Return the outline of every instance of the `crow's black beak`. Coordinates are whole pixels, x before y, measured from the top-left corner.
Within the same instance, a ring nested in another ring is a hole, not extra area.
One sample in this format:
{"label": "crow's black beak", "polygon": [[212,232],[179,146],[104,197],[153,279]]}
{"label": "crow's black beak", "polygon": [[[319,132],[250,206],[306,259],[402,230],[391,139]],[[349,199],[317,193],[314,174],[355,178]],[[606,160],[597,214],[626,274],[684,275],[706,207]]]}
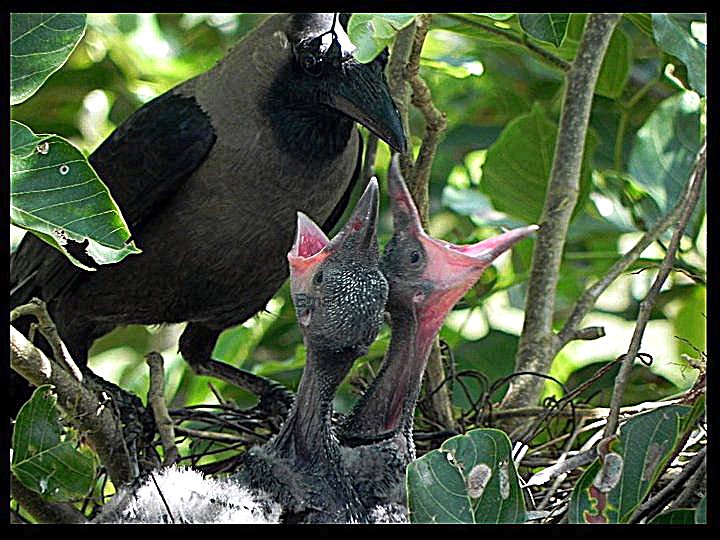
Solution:
{"label": "crow's black beak", "polygon": [[399,112],[390,94],[389,88],[380,67],[375,61],[364,65],[351,59],[344,66],[343,81],[330,90],[329,106],[345,114],[368,129],[384,141],[394,150],[401,153],[406,152],[407,142]]}

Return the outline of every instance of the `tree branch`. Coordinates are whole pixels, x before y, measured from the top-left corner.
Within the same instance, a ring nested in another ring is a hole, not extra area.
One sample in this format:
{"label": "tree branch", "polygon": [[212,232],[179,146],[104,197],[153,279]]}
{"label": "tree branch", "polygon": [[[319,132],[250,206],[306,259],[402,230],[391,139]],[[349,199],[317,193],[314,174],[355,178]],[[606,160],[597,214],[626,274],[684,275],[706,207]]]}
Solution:
{"label": "tree branch", "polygon": [[[547,373],[553,357],[554,336],[552,328],[556,290],[562,254],[570,219],[578,197],[580,172],[594,90],[605,53],[613,30],[620,18],[620,14],[590,14],[588,18],[576,57],[568,73],[557,140],[549,184],[534,250],[526,303],[526,317],[516,360],[516,370]],[[503,402],[507,407],[517,407],[536,403],[544,381],[535,378],[515,378]]]}
{"label": "tree branch", "polygon": [[524,47],[535,54],[541,59],[547,63],[564,71],[568,71],[571,67],[570,63],[547,50],[529,41],[525,35],[521,37],[491,25],[482,23],[482,22],[467,18],[461,14],[454,14],[448,13],[443,15],[445,16],[501,37],[511,42]]}
{"label": "tree branch", "polygon": [[628,523],[637,523],[648,514],[665,506],[673,495],[682,489],[684,485],[693,475],[698,468],[702,466],[706,458],[707,447],[703,447],[683,468],[682,472],[666,486],[643,504],[637,508]]}
{"label": "tree branch", "polygon": [[676,205],[652,226],[632,248],[607,271],[604,276],[587,289],[576,302],[572,312],[557,336],[553,356],[569,342],[575,339],[573,335],[583,318],[588,314],[604,291],[638,259],[644,250],[658,238],[666,230],[678,221],[683,211],[692,182],[693,175],[691,175]]}
{"label": "tree branch", "polygon": [[155,419],[155,424],[159,433],[164,451],[163,466],[168,466],[173,464],[177,461],[179,456],[177,447],[175,443],[174,425],[167,408],[164,395],[164,375],[163,356],[156,352],[151,352],[146,357],[146,361],[149,367],[150,375],[149,377],[150,381],[148,395],[148,402],[151,406]]}
{"label": "tree branch", "polygon": [[57,362],[48,358],[11,325],[10,330],[10,367],[35,386],[46,384],[52,384],[58,397],[58,405],[67,416],[74,427],[85,434],[89,443],[93,448],[106,468],[114,484],[119,485],[132,481],[134,477],[131,457],[123,437],[122,425],[111,408],[100,401],[95,393],[87,388]]}
{"label": "tree branch", "polygon": [[36,318],[38,323],[36,327],[47,340],[51,347],[55,359],[64,363],[67,370],[81,383],[83,379],[83,376],[60,337],[58,333],[55,325],[50,316],[45,302],[37,298],[32,298],[29,303],[17,307],[10,312],[10,322],[22,316],[32,316]]}
{"label": "tree branch", "polygon": [[681,213],[666,253],[654,282],[644,299],[641,303],[636,324],[632,338],[615,381],[611,403],[611,410],[604,434],[605,438],[614,434],[617,428],[619,412],[626,384],[631,372],[634,361],[638,354],[643,336],[653,307],[662,286],[666,280],[673,266],[677,250],[684,231],[700,196],[706,169],[706,146],[704,141],[684,196]]}
{"label": "tree branch", "polygon": [[11,475],[11,495],[18,503],[22,507],[40,523],[52,524],[57,523],[87,523],[88,521],[82,513],[69,503],[54,503],[46,501],[42,496],[26,487],[13,475]]}

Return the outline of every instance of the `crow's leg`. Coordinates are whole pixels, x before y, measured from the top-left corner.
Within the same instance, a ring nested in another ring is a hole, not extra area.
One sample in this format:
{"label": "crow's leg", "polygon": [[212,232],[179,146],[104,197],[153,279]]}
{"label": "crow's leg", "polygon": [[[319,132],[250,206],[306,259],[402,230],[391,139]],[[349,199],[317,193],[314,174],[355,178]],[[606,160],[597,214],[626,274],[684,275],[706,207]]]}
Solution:
{"label": "crow's leg", "polygon": [[196,374],[211,376],[249,391],[259,397],[257,408],[274,415],[286,416],[290,409],[294,398],[292,393],[279,383],[228,364],[211,358],[212,351],[219,335],[224,328],[217,328],[198,323],[190,322],[182,334],[179,341],[179,348],[182,355]]}

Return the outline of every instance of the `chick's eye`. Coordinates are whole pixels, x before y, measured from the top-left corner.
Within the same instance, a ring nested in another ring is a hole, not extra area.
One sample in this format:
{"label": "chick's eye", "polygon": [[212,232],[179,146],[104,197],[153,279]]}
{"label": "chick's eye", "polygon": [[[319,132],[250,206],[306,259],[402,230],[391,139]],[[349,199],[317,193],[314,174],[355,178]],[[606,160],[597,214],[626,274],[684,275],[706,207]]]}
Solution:
{"label": "chick's eye", "polygon": [[412,251],[410,255],[410,262],[413,263],[413,264],[418,262],[420,258],[420,255],[418,251]]}
{"label": "chick's eye", "polygon": [[324,272],[320,271],[314,276],[314,282],[317,284],[321,284],[323,281],[323,273]]}
{"label": "chick's eye", "polygon": [[322,64],[319,60],[314,54],[310,53],[303,53],[300,58],[300,64],[304,71],[313,76],[317,76],[321,74],[322,68]]}

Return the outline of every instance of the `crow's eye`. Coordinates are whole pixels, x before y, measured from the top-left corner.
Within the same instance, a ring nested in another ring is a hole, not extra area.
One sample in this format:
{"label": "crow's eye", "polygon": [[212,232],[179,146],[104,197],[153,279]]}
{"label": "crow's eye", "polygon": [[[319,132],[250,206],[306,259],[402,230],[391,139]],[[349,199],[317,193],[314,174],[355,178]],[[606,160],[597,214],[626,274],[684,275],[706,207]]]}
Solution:
{"label": "crow's eye", "polygon": [[312,53],[306,52],[301,55],[299,60],[301,66],[305,72],[312,76],[319,76],[322,71],[322,63],[319,58]]}
{"label": "crow's eye", "polygon": [[322,284],[323,280],[323,273],[324,272],[320,271],[314,276],[314,282],[319,285],[320,284]]}
{"label": "crow's eye", "polygon": [[414,250],[410,253],[410,262],[413,264],[417,263],[419,261],[420,257],[420,255],[418,251]]}

